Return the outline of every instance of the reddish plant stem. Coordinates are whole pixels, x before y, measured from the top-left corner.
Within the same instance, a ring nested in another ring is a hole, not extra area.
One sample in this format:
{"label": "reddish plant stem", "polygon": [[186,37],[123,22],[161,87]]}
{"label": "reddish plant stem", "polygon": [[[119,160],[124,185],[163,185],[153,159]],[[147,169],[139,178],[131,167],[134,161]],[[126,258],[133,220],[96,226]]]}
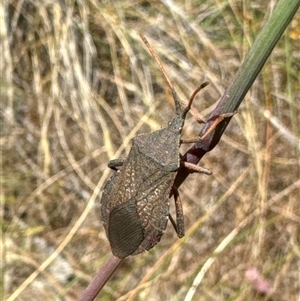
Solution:
{"label": "reddish plant stem", "polygon": [[104,286],[108,280],[123,260],[111,255],[109,258],[99,270],[94,278],[88,286],[83,292],[78,301],[91,301],[95,299],[95,298]]}

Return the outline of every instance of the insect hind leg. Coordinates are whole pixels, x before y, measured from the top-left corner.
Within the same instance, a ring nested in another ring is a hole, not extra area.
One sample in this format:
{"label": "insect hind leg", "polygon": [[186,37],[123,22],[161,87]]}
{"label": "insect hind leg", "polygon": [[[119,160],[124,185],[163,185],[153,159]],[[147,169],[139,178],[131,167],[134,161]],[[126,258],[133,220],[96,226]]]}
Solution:
{"label": "insect hind leg", "polygon": [[174,198],[175,203],[176,217],[176,223],[170,213],[169,216],[169,218],[179,238],[183,237],[185,233],[184,224],[184,218],[182,205],[180,197],[177,188],[173,186],[172,190]]}

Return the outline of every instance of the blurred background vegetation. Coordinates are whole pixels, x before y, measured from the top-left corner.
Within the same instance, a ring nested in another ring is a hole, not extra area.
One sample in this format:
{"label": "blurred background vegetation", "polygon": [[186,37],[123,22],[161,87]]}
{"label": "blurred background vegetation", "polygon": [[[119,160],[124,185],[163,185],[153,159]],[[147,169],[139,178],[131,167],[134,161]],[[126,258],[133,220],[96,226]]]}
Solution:
{"label": "blurred background vegetation", "polygon": [[[110,250],[99,216],[99,201],[103,184],[110,174],[106,165],[108,160],[126,154],[130,147],[130,138],[137,133],[160,129],[174,116],[174,105],[170,91],[163,77],[139,36],[143,32],[160,57],[181,99],[185,101],[199,84],[207,80],[211,83],[195,100],[194,108],[206,119],[243,60],[256,36],[270,15],[277,1],[214,0],[200,1],[138,1],[55,0],[51,1],[8,0],[0,3],[1,53],[1,166],[2,279],[1,288],[4,300],[75,300],[109,256]],[[219,145],[200,162],[213,171],[213,176],[191,175],[180,188],[184,208],[186,236],[180,241],[170,223],[159,245],[148,252],[125,260],[99,295],[100,300],[189,300],[188,292],[196,279],[194,300],[296,300],[300,293],[300,205],[300,160],[299,141],[300,91],[299,87],[300,61],[300,16],[299,11],[282,37],[225,133]],[[194,136],[201,128],[190,115],[186,123],[184,137]],[[255,269],[265,286],[263,290],[248,274]]]}

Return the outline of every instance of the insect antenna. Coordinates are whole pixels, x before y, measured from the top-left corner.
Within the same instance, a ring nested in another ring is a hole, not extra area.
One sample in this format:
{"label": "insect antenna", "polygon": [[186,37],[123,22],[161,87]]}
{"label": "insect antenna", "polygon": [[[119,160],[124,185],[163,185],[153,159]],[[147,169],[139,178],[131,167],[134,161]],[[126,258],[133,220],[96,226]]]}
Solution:
{"label": "insect antenna", "polygon": [[[209,85],[209,81],[202,83],[192,94],[188,102],[188,103],[187,107],[183,110],[182,114],[183,118],[191,108],[193,102],[196,96],[202,89],[208,85]],[[198,115],[194,113],[194,116],[197,121],[197,122],[201,123],[205,123]]]}
{"label": "insect antenna", "polygon": [[187,108],[188,107],[190,109],[196,95],[204,88],[208,85],[209,85],[209,82],[207,81],[203,83],[197,88],[196,89],[191,96],[189,100]]}
{"label": "insect antenna", "polygon": [[151,46],[148,41],[144,35],[140,34],[141,37],[143,41],[149,50],[151,54],[155,60],[159,68],[163,74],[172,92],[173,98],[175,103],[176,113],[177,114],[179,115],[181,112],[181,107],[180,102],[178,98],[178,96],[167,74],[160,60],[154,50]]}

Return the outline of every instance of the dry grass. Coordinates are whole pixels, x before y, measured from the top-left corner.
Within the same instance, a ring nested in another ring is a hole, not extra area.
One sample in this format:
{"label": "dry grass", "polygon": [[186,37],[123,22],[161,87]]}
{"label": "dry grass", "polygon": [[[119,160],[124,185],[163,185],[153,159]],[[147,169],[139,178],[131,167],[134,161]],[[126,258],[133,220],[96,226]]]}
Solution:
{"label": "dry grass", "polygon": [[[1,177],[2,223],[3,294],[5,300],[75,300],[110,254],[110,250],[99,216],[99,200],[102,187],[110,172],[106,166],[108,160],[129,151],[131,137],[138,132],[147,132],[164,126],[174,113],[171,95],[163,77],[139,37],[139,33],[144,33],[163,61],[181,99],[187,99],[198,84],[208,79],[211,83],[197,99],[194,106],[204,117],[208,115],[237,70],[255,37],[269,16],[274,1],[149,1],[33,1],[9,0],[1,3],[1,133],[2,173]],[[280,41],[218,146],[202,160],[202,164],[212,169],[213,176],[191,175],[180,189],[184,205],[186,236],[179,240],[170,224],[161,242],[148,253],[126,259],[101,293],[99,300],[190,300],[189,289],[195,288],[194,300],[295,300],[300,298],[300,232],[300,164],[299,139],[300,135],[299,46],[299,13]],[[274,291],[270,295],[259,292],[244,275],[249,268],[257,268]],[[195,134],[200,129],[191,116],[187,122],[185,136]]]}

